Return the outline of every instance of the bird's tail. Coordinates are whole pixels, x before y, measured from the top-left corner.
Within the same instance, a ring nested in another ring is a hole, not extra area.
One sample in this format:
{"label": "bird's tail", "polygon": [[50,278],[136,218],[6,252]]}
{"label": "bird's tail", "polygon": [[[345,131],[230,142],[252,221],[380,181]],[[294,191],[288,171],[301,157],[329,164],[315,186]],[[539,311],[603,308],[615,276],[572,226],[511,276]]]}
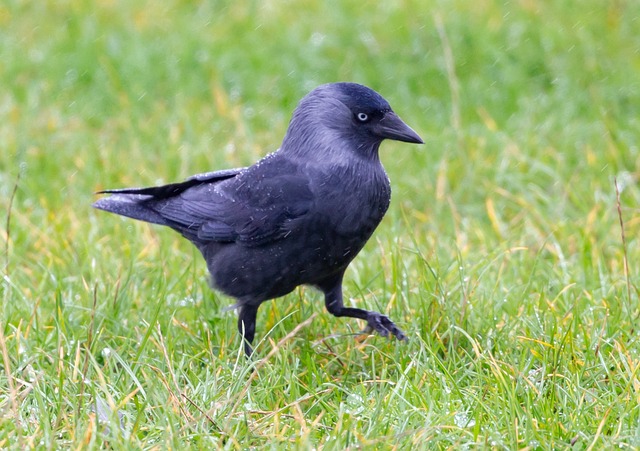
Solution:
{"label": "bird's tail", "polygon": [[160,214],[161,208],[166,208],[169,201],[192,187],[205,184],[212,184],[237,176],[244,168],[236,168],[195,175],[182,182],[168,184],[160,186],[141,188],[131,188],[104,190],[95,194],[111,194],[110,197],[100,199],[94,203],[92,207],[146,222],[168,226],[173,228],[191,239],[188,233],[188,227],[184,227],[177,223],[172,223]]}
{"label": "bird's tail", "polygon": [[99,192],[99,194],[106,193],[114,194],[112,196],[100,199],[93,203],[93,207],[99,209],[146,222],[163,225],[168,225],[167,221],[151,207],[154,199],[153,195],[139,193],[144,189],[125,189],[121,190],[108,190]]}

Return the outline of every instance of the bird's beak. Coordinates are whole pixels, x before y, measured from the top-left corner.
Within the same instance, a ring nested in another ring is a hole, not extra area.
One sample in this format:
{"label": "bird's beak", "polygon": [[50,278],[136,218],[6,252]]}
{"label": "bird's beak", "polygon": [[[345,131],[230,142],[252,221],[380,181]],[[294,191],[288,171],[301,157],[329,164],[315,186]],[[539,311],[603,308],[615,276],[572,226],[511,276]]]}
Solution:
{"label": "bird's beak", "polygon": [[378,123],[376,126],[376,133],[383,138],[412,143],[423,144],[424,142],[418,134],[410,127],[400,119],[400,117],[392,111],[388,111],[385,115]]}

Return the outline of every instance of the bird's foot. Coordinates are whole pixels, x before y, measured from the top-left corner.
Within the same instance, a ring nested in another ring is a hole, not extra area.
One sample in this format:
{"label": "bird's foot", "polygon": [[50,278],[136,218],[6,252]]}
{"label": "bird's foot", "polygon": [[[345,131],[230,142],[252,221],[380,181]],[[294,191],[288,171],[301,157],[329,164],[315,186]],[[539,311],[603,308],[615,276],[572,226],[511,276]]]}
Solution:
{"label": "bird's foot", "polygon": [[384,337],[390,336],[390,334],[394,336],[399,340],[406,340],[407,338],[400,328],[397,327],[387,316],[377,312],[368,312],[367,317],[367,325],[362,332],[367,334],[374,331]]}

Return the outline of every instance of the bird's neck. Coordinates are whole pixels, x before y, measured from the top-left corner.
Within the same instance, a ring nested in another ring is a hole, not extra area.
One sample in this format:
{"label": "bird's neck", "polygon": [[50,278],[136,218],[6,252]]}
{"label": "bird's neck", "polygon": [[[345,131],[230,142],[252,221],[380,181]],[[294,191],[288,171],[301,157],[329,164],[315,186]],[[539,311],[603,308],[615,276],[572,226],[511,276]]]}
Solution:
{"label": "bird's neck", "polygon": [[295,130],[304,130],[304,133],[293,133],[287,132],[280,148],[279,152],[291,158],[307,164],[334,165],[380,165],[379,150],[381,142],[377,140],[363,141],[357,137],[346,136],[342,130],[323,127],[302,127]]}

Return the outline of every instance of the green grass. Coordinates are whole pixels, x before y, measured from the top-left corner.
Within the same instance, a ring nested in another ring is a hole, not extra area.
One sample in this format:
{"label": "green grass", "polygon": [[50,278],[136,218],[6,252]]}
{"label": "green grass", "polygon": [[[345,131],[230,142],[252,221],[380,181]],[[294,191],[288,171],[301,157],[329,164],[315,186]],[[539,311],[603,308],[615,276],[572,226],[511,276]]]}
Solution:
{"label": "green grass", "polygon": [[[249,448],[626,449],[640,448],[640,149],[640,5],[633,1],[453,1],[359,2],[353,1],[245,2],[17,1],[0,4],[0,219],[3,240],[0,321],[0,448],[147,449]],[[97,189],[177,181],[195,173],[249,164],[278,146],[297,100],[319,83],[341,80],[357,81],[377,89],[427,142],[422,147],[386,142],[380,152],[394,189],[393,205],[375,236],[348,270],[344,289],[352,304],[387,312],[411,337],[405,344],[372,337],[360,343],[351,335],[364,325],[326,314],[320,294],[305,288],[261,307],[256,362],[243,359],[234,313],[224,310],[232,301],[208,290],[205,264],[192,246],[173,232],[90,209]],[[615,184],[617,178],[626,241],[622,240]]]}

